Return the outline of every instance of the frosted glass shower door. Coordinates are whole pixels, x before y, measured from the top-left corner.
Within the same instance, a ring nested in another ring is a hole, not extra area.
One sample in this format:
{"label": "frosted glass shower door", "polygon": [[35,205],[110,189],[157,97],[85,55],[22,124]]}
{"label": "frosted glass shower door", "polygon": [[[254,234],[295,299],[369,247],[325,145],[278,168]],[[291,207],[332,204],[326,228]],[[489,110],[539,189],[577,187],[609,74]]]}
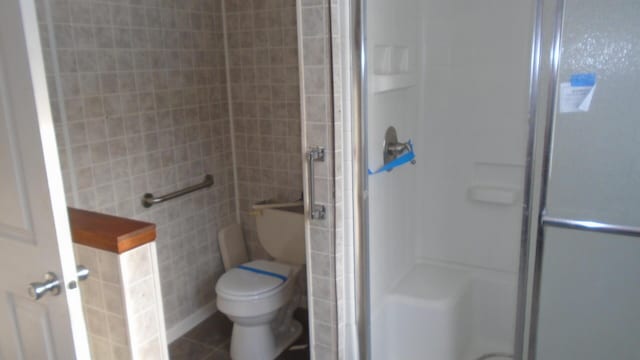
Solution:
{"label": "frosted glass shower door", "polygon": [[549,227],[545,231],[545,250],[540,303],[541,307],[536,360],[547,360],[576,359],[583,360],[640,360],[640,349],[638,342],[640,333],[640,238]]}
{"label": "frosted glass shower door", "polygon": [[[595,360],[608,359],[625,360],[640,359],[640,198],[640,118],[637,106],[640,96],[640,2],[633,0],[602,1],[596,0],[566,0],[565,4],[556,100],[556,109],[546,211],[543,218],[544,232],[536,353],[536,360],[562,360],[566,359]],[[592,86],[591,101],[581,108],[572,107],[570,96],[578,96],[579,86]]]}

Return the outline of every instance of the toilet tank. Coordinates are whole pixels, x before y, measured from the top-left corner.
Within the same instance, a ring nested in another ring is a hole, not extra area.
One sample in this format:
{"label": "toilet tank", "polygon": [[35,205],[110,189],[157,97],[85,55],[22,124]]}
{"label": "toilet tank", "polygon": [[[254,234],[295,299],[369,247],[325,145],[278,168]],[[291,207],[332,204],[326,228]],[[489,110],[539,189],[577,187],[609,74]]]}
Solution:
{"label": "toilet tank", "polygon": [[305,263],[306,256],[305,247],[304,210],[302,206],[293,206],[291,207],[272,209],[262,209],[256,217],[256,223],[258,239],[263,247],[275,260],[291,264],[301,265]]}

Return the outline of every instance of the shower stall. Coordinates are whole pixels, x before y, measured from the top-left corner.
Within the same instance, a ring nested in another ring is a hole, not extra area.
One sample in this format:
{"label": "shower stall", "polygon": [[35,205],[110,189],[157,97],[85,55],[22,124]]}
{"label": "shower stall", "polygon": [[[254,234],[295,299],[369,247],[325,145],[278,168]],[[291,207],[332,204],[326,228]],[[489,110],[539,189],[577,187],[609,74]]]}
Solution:
{"label": "shower stall", "polygon": [[394,126],[400,143],[412,140],[417,164],[409,164],[368,177],[369,287],[372,355],[374,359],[474,359],[489,353],[513,353],[521,225],[525,193],[524,182],[527,165],[529,67],[534,1],[481,2],[434,0],[425,1],[405,0],[401,1],[366,1],[366,145],[368,166],[373,169],[382,165],[386,128]]}
{"label": "shower stall", "polygon": [[[636,147],[638,127],[632,120],[632,98],[640,93],[621,79],[638,79],[640,6],[634,1],[618,0],[604,5],[597,1],[485,0],[370,0],[353,2],[351,9],[352,98],[355,296],[356,347],[362,359],[432,359],[436,360],[638,358],[630,336],[640,336],[639,313],[629,300],[640,301],[639,291],[622,286],[621,278],[640,280],[640,266],[631,259],[640,252],[638,217],[631,215],[639,202],[633,189],[640,177]],[[606,305],[605,296],[612,296],[616,309]],[[616,355],[601,357],[603,348]],[[562,335],[576,343],[561,343]],[[597,281],[590,285],[582,273]]]}

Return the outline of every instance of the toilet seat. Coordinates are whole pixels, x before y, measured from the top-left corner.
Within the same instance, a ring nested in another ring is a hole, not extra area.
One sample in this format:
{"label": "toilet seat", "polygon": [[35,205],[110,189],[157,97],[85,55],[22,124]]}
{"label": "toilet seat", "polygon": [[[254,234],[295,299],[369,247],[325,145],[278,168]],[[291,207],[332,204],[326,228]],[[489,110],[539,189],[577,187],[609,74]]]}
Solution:
{"label": "toilet seat", "polygon": [[218,280],[215,288],[217,310],[226,315],[233,323],[230,350],[231,357],[236,360],[268,360],[276,358],[285,349],[302,333],[302,325],[292,318],[293,309],[298,306],[302,289],[299,275],[304,275],[304,268],[306,251],[304,245],[304,214],[301,207],[298,212],[287,211],[282,209],[262,209],[256,219],[258,239],[268,254],[274,257],[274,261],[260,260],[248,262],[241,226],[237,224],[231,225],[219,232],[219,243],[226,271]]}
{"label": "toilet seat", "polygon": [[262,260],[256,260],[244,264],[239,268],[233,268],[221,276],[216,285],[216,294],[229,298],[235,298],[244,299],[268,296],[273,292],[278,291],[289,279],[292,274],[292,267],[278,262]]}

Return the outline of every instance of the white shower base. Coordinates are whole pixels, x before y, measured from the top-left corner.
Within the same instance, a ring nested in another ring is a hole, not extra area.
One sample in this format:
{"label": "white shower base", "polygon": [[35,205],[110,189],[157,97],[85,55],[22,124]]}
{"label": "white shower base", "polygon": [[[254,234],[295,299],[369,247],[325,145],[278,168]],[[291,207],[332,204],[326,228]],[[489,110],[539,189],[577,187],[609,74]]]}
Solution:
{"label": "white shower base", "polygon": [[515,289],[513,285],[514,276],[487,270],[437,264],[419,263],[401,279],[386,297],[373,318],[372,336],[373,360],[390,359],[474,360],[486,353],[501,352],[512,353],[513,320],[515,315]]}

